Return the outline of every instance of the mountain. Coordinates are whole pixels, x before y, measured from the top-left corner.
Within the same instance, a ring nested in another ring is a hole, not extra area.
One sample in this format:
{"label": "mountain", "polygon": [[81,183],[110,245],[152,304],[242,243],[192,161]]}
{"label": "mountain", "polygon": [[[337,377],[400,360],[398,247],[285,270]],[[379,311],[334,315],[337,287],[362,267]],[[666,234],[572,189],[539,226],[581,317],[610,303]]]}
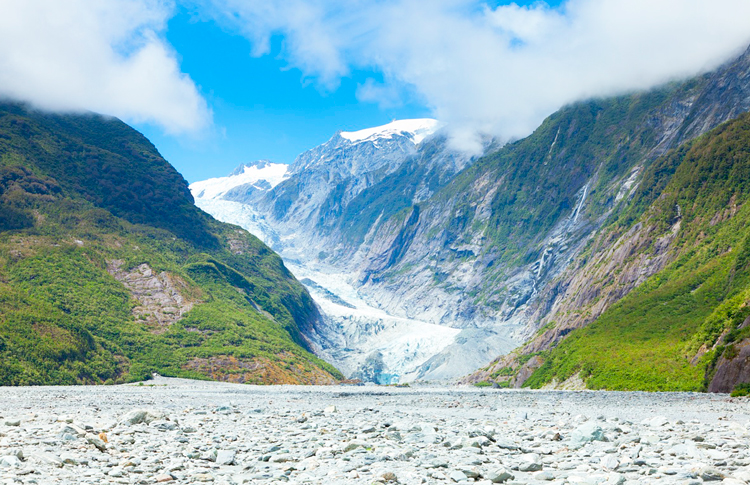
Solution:
{"label": "mountain", "polygon": [[[287,263],[316,299],[323,313],[323,322],[310,337],[317,352],[333,362],[348,375],[370,381],[385,383],[409,379],[409,373],[428,358],[452,342],[457,330],[414,319],[389,314],[371,305],[357,293],[357,283],[349,276],[357,273],[343,262],[357,265],[353,256],[364,243],[366,234],[381,221],[418,201],[426,199],[472,161],[470,157],[450,150],[439,131],[439,122],[428,119],[394,121],[386,125],[354,132],[339,132],[324,144],[300,155],[289,167],[284,180],[267,192],[215,194],[203,191],[208,181],[191,184],[197,205],[222,220],[238,224],[256,234],[282,254]],[[240,184],[236,169],[226,180],[231,184]]]}
{"label": "mountain", "polygon": [[746,361],[750,335],[750,203],[750,114],[744,114],[676,150],[672,150],[647,169],[629,204],[614,221],[605,226],[589,247],[556,283],[568,298],[563,298],[551,324],[514,356],[503,358],[481,373],[485,379],[512,378],[515,384],[536,387],[551,384],[573,383],[591,388],[730,392],[737,384],[750,382]]}
{"label": "mountain", "polygon": [[[672,263],[673,254],[664,250],[681,231],[664,235],[651,247],[653,232],[619,232],[611,226],[624,217],[634,223],[650,202],[638,195],[643,191],[659,195],[667,182],[651,172],[666,158],[688,148],[694,139],[750,110],[750,51],[715,71],[648,91],[570,104],[549,117],[532,135],[501,147],[488,139],[484,156],[472,159],[452,152],[439,131],[417,143],[407,134],[379,138],[374,128],[356,144],[338,134],[327,143],[300,156],[290,169],[289,178],[257,198],[233,200],[250,212],[273,233],[267,240],[289,263],[293,271],[333,294],[336,299],[308,284],[325,317],[312,339],[317,352],[330,358],[346,373],[383,383],[395,375],[402,379],[447,380],[483,368],[467,381],[491,380],[520,387],[532,373],[551,368],[545,353],[602,316],[621,299]],[[357,308],[366,305],[366,318],[335,302],[337,298]],[[494,358],[521,346],[519,350],[486,366]]]}
{"label": "mountain", "polygon": [[253,163],[244,164],[236,168],[229,176],[210,179],[192,184],[190,188],[196,198],[207,199],[213,199],[224,198],[230,200],[236,198],[248,199],[257,193],[263,193],[270,190],[288,177],[288,166],[284,164],[276,164],[266,160],[260,160]]}
{"label": "mountain", "polygon": [[[687,111],[673,119],[681,121],[666,149],[671,148],[663,157],[637,168],[639,174],[628,183],[629,192],[609,214],[600,230],[589,237],[584,247],[551,279],[524,312],[536,331],[525,345],[509,356],[499,358],[486,368],[469,377],[468,382],[494,381],[513,386],[554,384],[631,389],[716,389],[703,382],[703,370],[713,364],[699,361],[703,352],[686,345],[685,338],[706,343],[709,339],[693,335],[705,311],[720,311],[725,300],[736,288],[714,294],[711,302],[702,301],[694,313],[694,292],[688,296],[672,287],[658,283],[668,276],[674,284],[675,274],[686,280],[697,275],[674,272],[679,261],[698,246],[688,235],[703,227],[699,217],[686,221],[682,214],[688,207],[706,201],[688,201],[673,205],[670,210],[680,212],[681,217],[673,219],[666,230],[663,217],[656,223],[652,215],[664,210],[659,200],[674,200],[674,191],[695,189],[682,188],[670,178],[689,152],[696,161],[699,147],[709,160],[717,155],[706,152],[706,140],[742,150],[743,133],[723,127],[690,143],[683,142],[720,123],[750,110],[750,54],[749,50],[737,60],[699,79]],[[713,173],[705,160],[699,162],[702,170],[693,184],[705,184],[712,189],[705,197],[727,204],[719,212],[728,214],[709,220],[709,234],[733,211],[732,184],[711,180],[726,173]],[[655,294],[642,301],[652,284],[657,286],[664,308],[650,306],[654,318],[642,318],[647,306],[657,301]],[[723,170],[743,170],[741,161],[729,156]],[[605,367],[612,377],[609,381],[600,377]],[[612,317],[629,323],[613,327]],[[729,133],[737,138],[717,142]],[[579,353],[578,344],[592,346]],[[692,170],[686,161],[681,170]],[[746,117],[742,116],[734,123],[742,123]],[[631,350],[622,353],[612,347]],[[563,361],[566,370],[558,373]],[[673,372],[684,376],[671,378]],[[621,371],[613,370],[615,363]]]}
{"label": "mountain", "polygon": [[[379,226],[372,236],[373,243],[360,264],[361,293],[387,312],[462,328],[454,343],[426,362],[419,371],[420,378],[454,378],[456,369],[505,352],[533,337],[540,329],[561,317],[555,311],[569,297],[555,283],[572,262],[585,250],[602,226],[624,208],[656,159],[716,125],[750,109],[747,72],[750,65],[750,51],[713,73],[649,91],[605,99],[596,99],[567,106],[548,118],[532,135],[482,157],[429,198]],[[619,298],[629,289],[620,287]]]}
{"label": "mountain", "polygon": [[145,137],[118,120],[91,114],[71,115],[46,114],[16,103],[0,103],[0,384],[71,384],[121,382],[146,378],[154,372],[166,375],[258,383],[332,383],[343,376],[333,367],[311,354],[306,336],[320,317],[310,295],[269,248],[241,228],[220,222],[195,207],[185,179],[167,163]]}

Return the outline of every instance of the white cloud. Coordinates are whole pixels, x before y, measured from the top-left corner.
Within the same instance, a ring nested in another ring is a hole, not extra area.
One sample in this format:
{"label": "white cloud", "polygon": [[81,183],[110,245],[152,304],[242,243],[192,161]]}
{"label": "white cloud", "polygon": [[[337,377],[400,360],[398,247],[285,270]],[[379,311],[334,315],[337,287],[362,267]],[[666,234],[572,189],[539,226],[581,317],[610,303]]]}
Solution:
{"label": "white cloud", "polygon": [[175,134],[201,131],[211,123],[211,113],[192,80],[180,70],[176,54],[161,36],[174,9],[173,3],[165,0],[0,0],[0,96],[30,102],[39,108],[60,111],[77,111],[88,110],[120,117],[127,121],[152,123],[161,126],[168,133]]}
{"label": "white cloud", "polygon": [[492,7],[475,0],[287,0],[278,3],[265,0],[194,0],[227,26],[244,34],[254,45],[256,55],[267,53],[270,35],[284,35],[286,60],[328,89],[334,89],[338,80],[355,68],[373,68],[382,72],[389,85],[365,84],[360,91],[362,99],[375,100],[381,92],[384,104],[393,103],[393,87],[415,90],[435,110],[434,115],[452,127],[456,145],[469,149],[478,147],[476,133],[483,132],[507,138],[526,136],[549,114],[568,102],[645,88],[710,69],[736,55],[750,43],[750,2],[746,0],[568,0],[561,9],[551,9],[542,2],[525,8],[514,5]]}

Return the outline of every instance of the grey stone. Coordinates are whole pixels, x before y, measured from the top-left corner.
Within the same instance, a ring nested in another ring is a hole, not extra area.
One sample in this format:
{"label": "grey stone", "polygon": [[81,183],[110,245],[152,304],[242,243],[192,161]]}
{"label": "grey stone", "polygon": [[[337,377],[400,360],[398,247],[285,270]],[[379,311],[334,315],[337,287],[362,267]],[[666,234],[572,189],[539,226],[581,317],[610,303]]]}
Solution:
{"label": "grey stone", "polygon": [[448,476],[452,481],[457,482],[463,482],[468,481],[468,477],[461,471],[459,470],[454,470],[450,472]]}
{"label": "grey stone", "polygon": [[515,479],[515,476],[508,470],[504,468],[497,468],[487,473],[485,477],[493,483],[504,483],[510,480]]}
{"label": "grey stone", "polygon": [[235,450],[227,450],[221,449],[223,450],[218,450],[217,455],[215,461],[218,465],[231,465],[235,464],[236,452]]}
{"label": "grey stone", "polygon": [[714,467],[703,467],[699,472],[700,478],[704,481],[718,481],[722,480],[727,476],[722,472]]}
{"label": "grey stone", "polygon": [[129,412],[120,418],[119,424],[123,425],[130,426],[143,423],[148,424],[160,418],[158,415],[148,410],[140,409],[136,409]]}
{"label": "grey stone", "polygon": [[102,451],[106,451],[107,448],[107,444],[100,438],[99,437],[92,434],[87,434],[85,437],[87,442],[95,446],[98,450]]}
{"label": "grey stone", "polygon": [[574,449],[580,448],[586,444],[593,441],[604,441],[604,433],[601,427],[595,422],[591,421],[582,424],[573,431],[570,435],[570,447]]}

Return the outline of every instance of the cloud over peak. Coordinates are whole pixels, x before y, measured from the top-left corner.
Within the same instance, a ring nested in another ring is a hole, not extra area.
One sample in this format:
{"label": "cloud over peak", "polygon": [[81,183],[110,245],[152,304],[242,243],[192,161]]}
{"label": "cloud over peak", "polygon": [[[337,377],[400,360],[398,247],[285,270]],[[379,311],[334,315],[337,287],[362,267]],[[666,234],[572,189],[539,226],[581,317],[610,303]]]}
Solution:
{"label": "cloud over peak", "polygon": [[737,54],[750,43],[750,2],[743,0],[569,0],[556,10],[541,1],[525,8],[514,4],[493,7],[475,0],[287,0],[279,3],[262,0],[193,0],[222,24],[246,36],[253,43],[256,55],[267,53],[271,35],[282,35],[286,41],[283,54],[290,64],[329,89],[355,69],[375,69],[383,74],[385,85],[369,81],[360,88],[361,99],[393,105],[396,91],[417,93],[434,111],[435,116],[453,127],[455,145],[468,149],[477,148],[480,132],[508,139],[527,135],[548,115],[565,104],[590,97],[612,95],[650,87],[711,69]]}

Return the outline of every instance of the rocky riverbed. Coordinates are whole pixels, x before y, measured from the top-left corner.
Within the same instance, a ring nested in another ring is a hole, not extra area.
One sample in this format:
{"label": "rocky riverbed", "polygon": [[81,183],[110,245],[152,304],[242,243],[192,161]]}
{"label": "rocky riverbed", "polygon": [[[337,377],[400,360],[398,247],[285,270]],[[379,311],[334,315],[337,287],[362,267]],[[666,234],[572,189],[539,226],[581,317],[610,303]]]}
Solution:
{"label": "rocky riverbed", "polygon": [[75,484],[215,483],[408,484],[430,483],[685,484],[709,482],[739,484],[750,482],[750,438],[748,401],[715,394],[481,390],[476,388],[306,387],[261,387],[158,378],[141,386],[0,388],[0,483]]}

